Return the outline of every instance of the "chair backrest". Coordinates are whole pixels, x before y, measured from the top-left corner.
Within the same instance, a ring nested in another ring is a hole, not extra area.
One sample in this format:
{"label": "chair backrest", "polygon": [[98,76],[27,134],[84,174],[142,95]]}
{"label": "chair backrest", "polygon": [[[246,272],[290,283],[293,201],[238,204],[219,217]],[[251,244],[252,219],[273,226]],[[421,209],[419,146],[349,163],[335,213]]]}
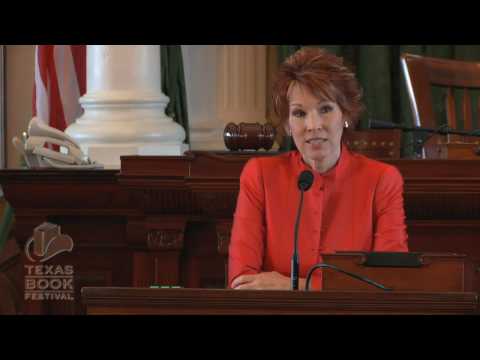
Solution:
{"label": "chair backrest", "polygon": [[[480,89],[480,62],[471,62],[427,57],[409,54],[401,54],[401,61],[406,81],[412,111],[415,125],[424,127],[437,128],[440,123],[434,113],[434,109],[432,93],[432,87],[435,86],[446,88],[446,95],[445,100],[447,123],[450,128],[457,129],[457,119],[454,89],[461,89],[462,93],[462,110],[464,129],[469,130],[473,129],[472,124],[472,103],[471,90],[476,89]],[[477,108],[477,116],[480,116],[480,109]],[[480,124],[479,118],[477,124]]]}

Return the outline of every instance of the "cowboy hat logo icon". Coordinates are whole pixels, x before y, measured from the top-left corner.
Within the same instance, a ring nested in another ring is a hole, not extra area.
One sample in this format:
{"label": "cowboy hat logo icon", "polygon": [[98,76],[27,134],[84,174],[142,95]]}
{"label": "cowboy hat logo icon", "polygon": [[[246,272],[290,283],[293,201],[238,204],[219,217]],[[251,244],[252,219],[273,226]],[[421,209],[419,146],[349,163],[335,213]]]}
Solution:
{"label": "cowboy hat logo icon", "polygon": [[[60,226],[46,222],[45,222],[34,229],[34,235],[28,241],[25,246],[25,252],[28,259],[33,262],[37,262],[38,261],[42,263],[64,252],[71,252],[73,249],[73,241],[71,237],[65,234],[61,234]],[[33,252],[31,251],[33,246]]]}

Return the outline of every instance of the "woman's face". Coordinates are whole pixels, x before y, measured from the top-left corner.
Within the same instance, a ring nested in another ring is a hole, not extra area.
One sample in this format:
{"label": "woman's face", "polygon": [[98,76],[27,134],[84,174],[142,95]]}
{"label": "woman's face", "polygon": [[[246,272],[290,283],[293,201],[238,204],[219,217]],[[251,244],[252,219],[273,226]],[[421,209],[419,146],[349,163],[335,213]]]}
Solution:
{"label": "woman's face", "polygon": [[306,88],[300,85],[294,85],[291,90],[289,95],[289,116],[288,123],[295,143],[305,162],[315,169],[321,169],[326,165],[333,166],[337,161],[340,155],[342,134],[345,121],[341,109],[337,103],[327,100],[323,100],[316,97]]}

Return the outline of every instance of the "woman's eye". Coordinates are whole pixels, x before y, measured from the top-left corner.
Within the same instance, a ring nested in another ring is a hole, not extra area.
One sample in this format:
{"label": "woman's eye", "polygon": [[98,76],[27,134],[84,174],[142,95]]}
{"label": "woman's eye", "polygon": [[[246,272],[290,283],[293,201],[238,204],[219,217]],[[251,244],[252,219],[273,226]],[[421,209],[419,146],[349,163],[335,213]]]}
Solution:
{"label": "woman's eye", "polygon": [[325,114],[323,113],[328,113],[332,111],[333,111],[333,106],[329,105],[324,105],[320,107],[320,113]]}
{"label": "woman's eye", "polygon": [[305,112],[302,110],[296,110],[292,111],[292,116],[294,117],[301,118],[305,116]]}

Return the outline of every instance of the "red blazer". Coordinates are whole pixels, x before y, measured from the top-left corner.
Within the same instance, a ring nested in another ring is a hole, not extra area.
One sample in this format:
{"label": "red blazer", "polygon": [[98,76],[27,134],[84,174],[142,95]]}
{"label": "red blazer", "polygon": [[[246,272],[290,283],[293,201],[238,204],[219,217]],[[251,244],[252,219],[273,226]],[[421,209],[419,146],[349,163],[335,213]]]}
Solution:
{"label": "red blazer", "polygon": [[[314,184],[305,194],[298,239],[300,266],[300,277],[305,278],[310,268],[321,261],[321,254],[339,251],[408,251],[403,200],[403,179],[396,167],[351,152],[343,145],[339,163],[325,174],[314,172]],[[273,271],[290,276],[294,237],[294,224],[300,198],[297,182],[299,174],[310,167],[304,163],[298,150],[277,156],[251,159],[245,166],[240,179],[240,187],[229,249],[229,285],[239,275]],[[312,282],[321,288],[321,271],[317,271],[319,277]]]}

